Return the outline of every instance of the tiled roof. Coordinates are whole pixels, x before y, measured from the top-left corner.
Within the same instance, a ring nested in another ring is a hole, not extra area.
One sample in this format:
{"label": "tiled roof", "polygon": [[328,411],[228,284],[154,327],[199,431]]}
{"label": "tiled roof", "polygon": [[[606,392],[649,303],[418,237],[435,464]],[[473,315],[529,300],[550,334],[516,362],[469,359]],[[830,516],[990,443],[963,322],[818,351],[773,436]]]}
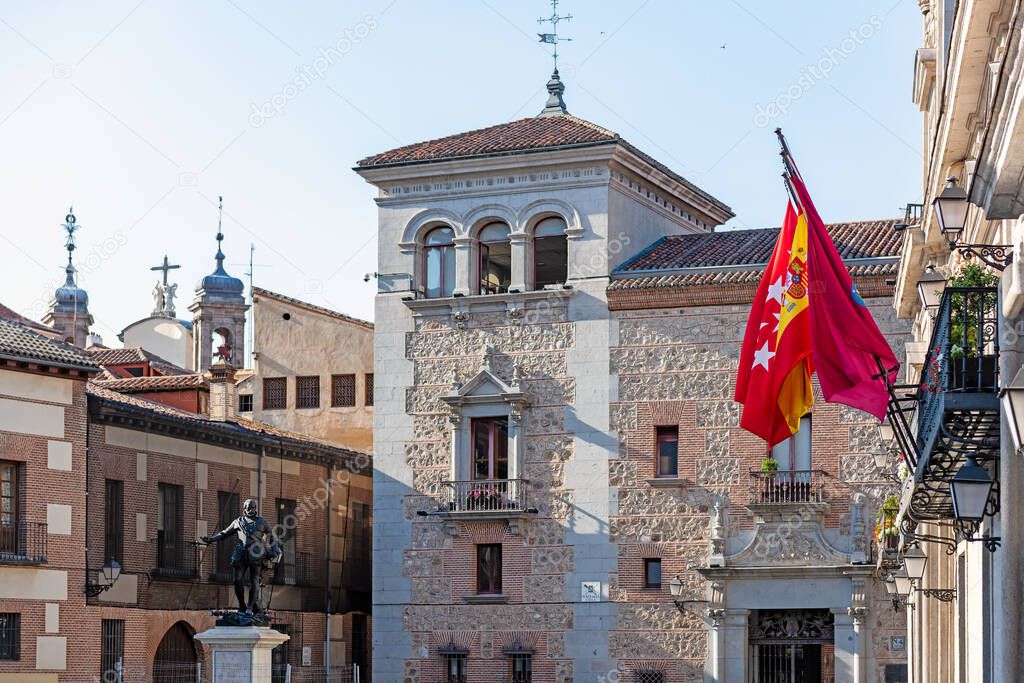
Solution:
{"label": "tiled roof", "polygon": [[102,347],[92,347],[85,350],[88,354],[102,366],[111,367],[126,365],[147,364],[165,375],[175,375],[192,374],[189,370],[176,365],[151,352],[139,347],[133,347],[114,349]]}
{"label": "tiled roof", "polygon": [[312,446],[328,450],[337,455],[353,456],[362,454],[330,442],[278,428],[268,424],[237,417],[232,421],[221,422],[208,419],[205,415],[194,413],[146,399],[112,390],[104,383],[90,382],[87,387],[87,393],[103,402],[117,405],[136,413],[143,413],[170,419],[176,422],[206,428],[234,436],[245,436],[257,438],[269,436],[296,444]]}
{"label": "tiled roof", "polygon": [[262,296],[280,301],[293,306],[331,317],[363,327],[370,330],[374,328],[373,323],[335,311],[268,290],[257,287],[253,287],[252,292],[255,298]]}
{"label": "tiled roof", "polygon": [[[769,261],[780,228],[769,229],[723,230],[718,232],[669,236],[662,239],[640,254],[618,268],[618,272],[722,266],[763,265]],[[826,226],[842,259],[889,258],[898,257],[902,241],[901,234],[892,228],[898,219],[836,223]]]}
{"label": "tiled roof", "polygon": [[364,158],[357,163],[361,167],[416,163],[436,160],[519,152],[536,151],[545,149],[608,143],[619,139],[618,134],[572,115],[527,118],[405,146]]}
{"label": "tiled roof", "polygon": [[199,373],[160,376],[138,377],[107,379],[96,379],[96,384],[114,391],[129,393],[157,391],[167,391],[204,388],[207,384],[205,376]]}
{"label": "tiled roof", "polygon": [[0,318],[0,357],[15,360],[27,360],[60,367],[73,368],[92,372],[99,371],[99,366],[79,349],[71,345],[45,337],[18,323]]}
{"label": "tiled roof", "polygon": [[625,140],[618,133],[569,114],[554,116],[532,117],[404,146],[362,159],[357,164],[357,168],[396,166],[462,158],[536,152],[617,143],[655,168],[715,205],[731,214],[731,208]]}
{"label": "tiled roof", "polygon": [[18,313],[4,304],[0,303],[0,319],[8,320],[23,325],[44,336],[53,339],[59,339],[61,335],[59,331],[28,318]]}
{"label": "tiled roof", "polygon": [[[672,274],[659,275],[655,273],[612,280],[608,288],[611,291],[621,290],[722,285],[737,285],[750,284],[757,286],[763,274],[763,269],[744,269],[742,270],[703,270],[696,272],[677,271]],[[896,275],[899,263],[892,261],[885,263],[879,263],[868,265],[848,265],[848,271],[852,277],[863,277],[889,275]]]}

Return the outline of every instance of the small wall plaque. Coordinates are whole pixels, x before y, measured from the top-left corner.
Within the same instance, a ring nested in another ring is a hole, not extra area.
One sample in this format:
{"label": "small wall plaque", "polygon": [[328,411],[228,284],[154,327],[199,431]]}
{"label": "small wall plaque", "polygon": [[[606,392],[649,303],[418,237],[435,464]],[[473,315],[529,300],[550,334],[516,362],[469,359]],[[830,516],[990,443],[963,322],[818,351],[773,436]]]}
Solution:
{"label": "small wall plaque", "polygon": [[583,581],[581,584],[581,602],[601,602],[601,581]]}
{"label": "small wall plaque", "polygon": [[904,636],[890,636],[890,651],[899,652],[905,651],[906,647],[906,640]]}

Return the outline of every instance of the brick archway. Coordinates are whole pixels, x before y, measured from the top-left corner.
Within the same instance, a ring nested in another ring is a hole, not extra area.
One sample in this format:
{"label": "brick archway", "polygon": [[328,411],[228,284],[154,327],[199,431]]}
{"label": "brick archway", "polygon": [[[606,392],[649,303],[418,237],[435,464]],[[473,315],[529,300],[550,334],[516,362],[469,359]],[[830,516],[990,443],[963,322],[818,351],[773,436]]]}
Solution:
{"label": "brick archway", "polygon": [[167,630],[157,647],[153,662],[153,683],[177,683],[181,681],[194,680],[196,668],[199,656],[194,639],[194,633],[191,627],[184,621],[178,621]]}

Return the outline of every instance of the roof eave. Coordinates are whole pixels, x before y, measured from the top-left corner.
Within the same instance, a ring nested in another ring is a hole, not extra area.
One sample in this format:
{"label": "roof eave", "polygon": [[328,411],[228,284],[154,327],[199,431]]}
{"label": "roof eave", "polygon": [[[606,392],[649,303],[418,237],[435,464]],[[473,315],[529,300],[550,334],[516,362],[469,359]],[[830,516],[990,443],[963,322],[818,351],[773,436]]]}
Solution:
{"label": "roof eave", "polygon": [[98,373],[102,370],[99,366],[95,366],[58,361],[29,356],[0,352],[0,359],[22,363],[30,363],[42,366],[75,370],[81,372],[94,374]]}

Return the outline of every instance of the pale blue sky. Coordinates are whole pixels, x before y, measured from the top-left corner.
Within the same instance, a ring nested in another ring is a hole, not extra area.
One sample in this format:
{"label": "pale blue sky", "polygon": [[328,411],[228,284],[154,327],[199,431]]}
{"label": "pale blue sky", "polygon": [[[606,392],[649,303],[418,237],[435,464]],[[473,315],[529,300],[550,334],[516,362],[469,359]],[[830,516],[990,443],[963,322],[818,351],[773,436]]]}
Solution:
{"label": "pale blue sky", "polygon": [[[544,0],[383,0],[289,3],[237,0],[54,2],[10,0],[0,5],[0,246],[5,254],[0,301],[36,318],[62,275],[62,219],[72,201],[82,229],[77,254],[98,330],[109,345],[123,326],[149,313],[155,275],[148,271],[166,253],[180,265],[178,312],[185,315],[195,281],[212,269],[217,195],[225,195],[225,244],[230,272],[242,278],[250,242],[256,244],[257,285],[370,319],[374,287],[361,279],[376,263],[374,191],[349,169],[365,154],[534,114],[543,106],[551,61],[546,47],[536,44],[537,17],[551,12]],[[913,54],[920,41],[920,14],[916,1],[858,3],[631,0],[609,2],[562,0],[561,10],[575,16],[561,31],[574,39],[560,50],[570,112],[612,129],[733,207],[732,228],[778,225],[785,203],[773,127],[783,126],[822,215],[828,221],[890,217],[920,194],[920,115],[910,101]],[[341,46],[323,75],[309,79],[320,51]],[[310,81],[300,92],[285,89],[297,77]],[[253,114],[268,104],[277,105],[271,115]]]}

